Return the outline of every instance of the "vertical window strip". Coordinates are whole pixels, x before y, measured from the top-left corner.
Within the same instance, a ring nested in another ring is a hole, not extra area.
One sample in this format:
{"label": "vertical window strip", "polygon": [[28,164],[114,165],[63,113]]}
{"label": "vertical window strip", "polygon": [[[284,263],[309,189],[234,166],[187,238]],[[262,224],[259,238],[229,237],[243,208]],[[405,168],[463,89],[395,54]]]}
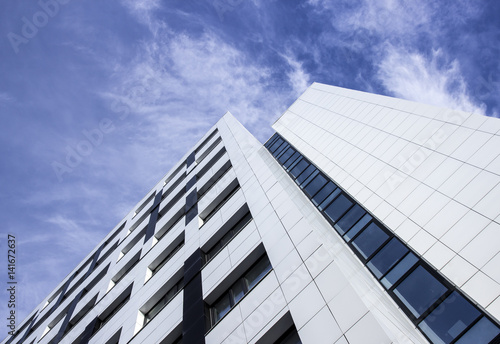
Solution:
{"label": "vertical window strip", "polygon": [[[500,325],[479,309],[456,288],[446,281],[436,270],[431,267],[381,223],[346,193],[277,133],[264,145],[320,212],[390,295],[431,343],[490,343],[500,340]],[[288,150],[286,159],[279,159]]]}

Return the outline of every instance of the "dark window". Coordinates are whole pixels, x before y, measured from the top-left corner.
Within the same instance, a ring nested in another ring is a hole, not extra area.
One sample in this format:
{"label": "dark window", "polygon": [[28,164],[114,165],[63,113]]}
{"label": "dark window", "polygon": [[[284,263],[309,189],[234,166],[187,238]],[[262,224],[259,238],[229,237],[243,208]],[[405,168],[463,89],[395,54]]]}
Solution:
{"label": "dark window", "polygon": [[322,201],[319,206],[318,205],[319,210],[323,210],[338,196],[341,192],[340,188],[336,188],[335,190]]}
{"label": "dark window", "polygon": [[163,260],[153,269],[152,270],[152,275],[154,275],[171,259],[184,245],[184,240],[182,240]]}
{"label": "dark window", "polygon": [[356,203],[334,226],[337,231],[342,235],[344,234],[357,222],[366,214],[365,210],[360,206]]}
{"label": "dark window", "polygon": [[334,222],[338,221],[339,218],[351,207],[353,203],[345,196],[342,194],[336,198],[325,210],[325,214]]}
{"label": "dark window", "polygon": [[268,148],[279,138],[279,135],[275,133],[270,139],[266,142],[265,147]]}
{"label": "dark window", "polygon": [[443,295],[447,292],[447,288],[441,283],[428,271],[423,266],[419,266],[409,275],[394,289],[394,293],[414,316],[418,318]]}
{"label": "dark window", "polygon": [[279,147],[273,154],[273,155],[278,159],[282,153],[286,151],[290,146],[288,143],[285,143]]}
{"label": "dark window", "polygon": [[317,173],[318,170],[317,170],[315,166],[311,165],[310,165],[297,177],[296,182],[298,185],[302,185],[306,183],[303,182],[313,173]]}
{"label": "dark window", "polygon": [[272,344],[302,344],[302,343],[299,337],[296,329],[294,325],[292,328],[287,331],[286,332],[286,333],[275,342]]}
{"label": "dark window", "polygon": [[288,170],[291,165],[301,156],[300,153],[296,152],[283,164],[283,167]]}
{"label": "dark window", "polygon": [[309,197],[311,197],[317,193],[327,182],[327,180],[323,175],[319,174],[313,178],[311,181],[304,189],[304,190]]}
{"label": "dark window", "polygon": [[385,287],[389,289],[393,285],[408,271],[417,263],[418,259],[414,254],[410,252],[383,278],[381,282]]}
{"label": "dark window", "polygon": [[183,280],[181,279],[180,281],[176,283],[173,287],[169,289],[165,295],[161,297],[161,298],[148,312],[144,314],[144,320],[143,327],[155,317],[174,297],[177,293],[178,291],[182,289]]}
{"label": "dark window", "polygon": [[[130,299],[130,290],[128,294],[128,295],[113,308],[108,314],[104,316],[101,314],[102,315],[97,318],[95,325],[92,332],[92,336],[94,334],[100,329],[105,326],[105,325]],[[103,312],[107,314],[107,311]],[[130,287],[127,289],[131,289]]]}
{"label": "dark window", "polygon": [[394,238],[382,248],[367,264],[367,265],[377,278],[381,277],[399,261],[409,250],[406,246],[404,246],[398,239]]}
{"label": "dark window", "polygon": [[295,152],[296,151],[292,148],[290,147],[285,151],[283,153],[277,160],[282,164],[290,158]]}
{"label": "dark window", "polygon": [[456,292],[454,292],[447,298],[418,325],[426,335],[435,343],[449,343],[458,336],[474,321],[480,316],[479,311],[460,295]]}
{"label": "dark window", "polygon": [[210,311],[211,325],[215,324],[230,311],[233,306],[243,298],[243,296],[249,292],[272,268],[267,256],[263,256],[238,280],[210,307]]}
{"label": "dark window", "polygon": [[278,147],[279,147],[283,144],[284,140],[280,138],[279,138],[270,146],[269,151],[274,153]]}
{"label": "dark window", "polygon": [[358,251],[362,256],[362,257],[366,259],[372,255],[379,247],[386,242],[389,237],[390,236],[375,223],[371,223],[368,227],[361,232],[352,242],[353,245]]}
{"label": "dark window", "polygon": [[249,212],[239,221],[213,246],[205,254],[205,261],[207,262],[219,253],[221,249],[231,241],[252,219],[250,212]]}
{"label": "dark window", "polygon": [[349,241],[359,233],[372,219],[372,218],[369,214],[365,214],[351,229],[348,230],[344,236],[347,242],[348,241]]}
{"label": "dark window", "polygon": [[500,329],[488,319],[485,317],[483,317],[455,343],[458,344],[471,344],[488,343],[500,334]]}
{"label": "dark window", "polygon": [[337,188],[335,184],[331,182],[328,182],[323,188],[312,197],[312,202],[313,202],[316,207],[320,204]]}
{"label": "dark window", "polygon": [[309,164],[305,159],[301,158],[301,159],[297,161],[296,165],[292,168],[290,172],[293,177],[295,178],[301,174],[309,165]]}

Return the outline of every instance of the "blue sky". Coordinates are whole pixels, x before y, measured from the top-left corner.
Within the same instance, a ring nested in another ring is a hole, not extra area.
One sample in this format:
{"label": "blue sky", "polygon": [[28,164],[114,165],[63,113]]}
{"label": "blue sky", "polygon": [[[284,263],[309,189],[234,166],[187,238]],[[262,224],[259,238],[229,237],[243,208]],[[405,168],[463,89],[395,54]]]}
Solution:
{"label": "blue sky", "polygon": [[198,1],[117,0],[112,1],[42,0],[38,1],[1,1],[0,9],[0,112],[4,128],[0,137],[1,165],[2,250],[6,251],[6,233],[17,235],[18,317],[23,318],[69,273],[213,124],[229,109],[262,142],[272,134],[271,123],[314,81],[499,117],[500,113],[499,53],[500,45],[500,1],[478,1],[307,0],[220,0]]}

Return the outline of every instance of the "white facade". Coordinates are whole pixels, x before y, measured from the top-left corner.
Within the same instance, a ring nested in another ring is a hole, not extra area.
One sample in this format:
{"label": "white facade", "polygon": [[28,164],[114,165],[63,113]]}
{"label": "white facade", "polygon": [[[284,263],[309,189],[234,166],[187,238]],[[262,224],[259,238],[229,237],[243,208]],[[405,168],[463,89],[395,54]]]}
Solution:
{"label": "white facade", "polygon": [[[279,161],[228,112],[200,141],[148,194],[21,325],[14,339],[7,338],[1,343],[164,343],[276,343],[296,343],[294,333],[306,344],[427,343],[440,341],[425,335],[418,327],[434,310],[422,311],[421,319],[413,319],[397,300],[398,287],[389,293],[367,266],[382,251],[375,251],[368,261],[359,258],[348,244],[284,169]],[[448,289],[441,297],[445,306],[449,294],[462,293],[478,314],[470,323],[450,327],[450,335],[462,334],[462,344],[473,335],[476,343],[482,343],[475,331],[486,321],[494,332],[500,317],[499,229],[500,211],[497,201],[500,196],[500,120],[314,83],[273,125],[277,133],[366,210],[390,233],[394,233],[422,261],[436,271]],[[230,310],[219,311],[227,298]],[[265,259],[269,259],[270,268],[262,269]],[[245,220],[249,210],[252,221]]]}

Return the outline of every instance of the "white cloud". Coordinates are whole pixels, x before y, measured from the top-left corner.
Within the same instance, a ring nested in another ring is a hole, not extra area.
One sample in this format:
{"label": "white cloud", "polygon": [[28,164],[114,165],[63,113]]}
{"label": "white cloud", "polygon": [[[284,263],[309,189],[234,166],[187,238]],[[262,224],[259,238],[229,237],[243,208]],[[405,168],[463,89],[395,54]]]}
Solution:
{"label": "white cloud", "polygon": [[415,101],[485,115],[486,105],[475,103],[468,93],[467,84],[462,75],[458,61],[454,60],[449,62],[445,59],[441,51],[437,50],[428,58],[421,54],[389,46],[384,57],[378,65],[378,76],[387,90],[398,97]]}

